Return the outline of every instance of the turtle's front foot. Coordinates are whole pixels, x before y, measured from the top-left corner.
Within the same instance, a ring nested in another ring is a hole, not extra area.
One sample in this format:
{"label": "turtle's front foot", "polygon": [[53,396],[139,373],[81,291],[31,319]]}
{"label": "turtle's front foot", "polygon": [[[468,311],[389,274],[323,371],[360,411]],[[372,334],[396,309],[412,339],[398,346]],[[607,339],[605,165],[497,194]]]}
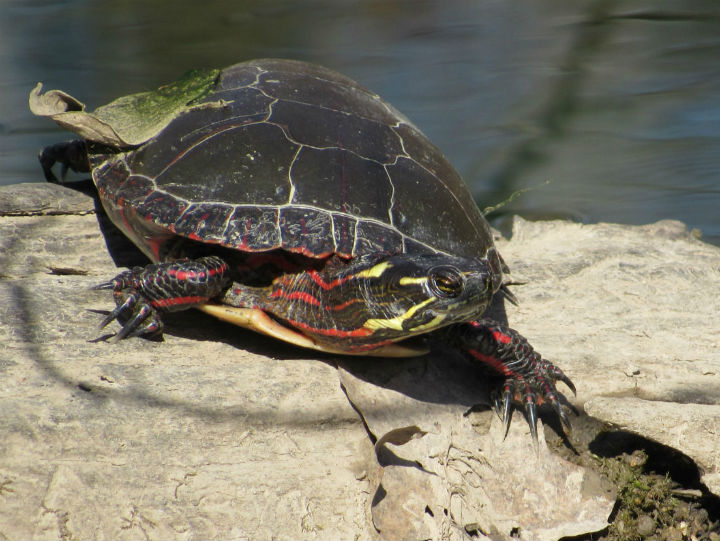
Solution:
{"label": "turtle's front foot", "polygon": [[159,314],[166,312],[184,310],[207,302],[221,293],[226,287],[229,280],[227,264],[220,258],[212,256],[194,260],[186,259],[134,268],[120,274],[111,281],[97,285],[94,289],[112,289],[117,307],[99,324],[101,329],[114,320],[118,320],[123,328],[112,340],[117,341],[129,336],[159,337],[162,333],[163,325]]}
{"label": "turtle's front foot", "polygon": [[[75,140],[56,144],[46,147],[39,153],[38,157],[46,179],[49,182],[59,184],[65,177],[68,169],[78,172],[90,172],[90,168],[88,160],[86,143],[82,140]],[[62,164],[61,177],[60,182],[52,171],[53,166],[57,163]]]}
{"label": "turtle's front foot", "polygon": [[99,326],[100,330],[116,319],[122,324],[122,329],[110,340],[116,342],[128,336],[143,336],[147,338],[161,337],[164,326],[157,310],[150,299],[146,298],[143,292],[143,274],[146,270],[139,266],[131,270],[123,272],[110,281],[97,285],[92,289],[112,289],[117,307],[107,315]]}
{"label": "turtle's front foot", "polygon": [[514,403],[523,405],[533,438],[537,442],[537,407],[545,403],[549,403],[558,416],[565,431],[571,431],[571,423],[561,402],[559,393],[556,388],[556,382],[562,381],[576,394],[575,386],[562,370],[543,358],[537,353],[523,336],[513,329],[489,319],[484,319],[465,324],[457,325],[448,330],[450,338],[459,342],[462,350],[471,360],[480,362],[505,378],[502,390],[494,399],[495,410],[504,422],[506,433],[509,426]]}

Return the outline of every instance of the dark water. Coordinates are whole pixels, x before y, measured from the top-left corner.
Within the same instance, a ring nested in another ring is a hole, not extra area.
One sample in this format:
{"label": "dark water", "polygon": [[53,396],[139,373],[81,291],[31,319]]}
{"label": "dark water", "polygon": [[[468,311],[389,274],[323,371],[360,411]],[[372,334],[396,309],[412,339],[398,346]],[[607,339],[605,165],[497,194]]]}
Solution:
{"label": "dark water", "polygon": [[37,81],[69,92],[93,108],[121,95],[153,88],[194,67],[221,67],[255,57],[287,57],[317,62],[347,74],[385,97],[415,122],[448,156],[471,186],[481,208],[492,205],[525,188],[531,187],[494,216],[516,212],[530,219],[563,217],[585,222],[607,221],[640,224],[673,217],[701,230],[705,239],[720,245],[720,4],[719,0],[638,1],[472,0],[278,1],[180,0],[171,2],[139,0],[80,1],[0,0],[0,185],[42,180],[35,156],[39,147],[68,137],[50,122],[32,117],[27,109],[27,94]]}

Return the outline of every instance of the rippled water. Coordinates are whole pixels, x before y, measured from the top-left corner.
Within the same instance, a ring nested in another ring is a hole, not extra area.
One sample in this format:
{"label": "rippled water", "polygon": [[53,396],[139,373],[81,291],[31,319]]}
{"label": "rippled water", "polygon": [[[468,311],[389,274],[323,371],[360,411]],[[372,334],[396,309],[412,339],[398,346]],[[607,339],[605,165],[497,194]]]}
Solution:
{"label": "rippled water", "polygon": [[701,230],[705,239],[720,244],[720,4],[717,0],[639,1],[466,0],[284,1],[78,1],[0,0],[0,184],[42,180],[35,156],[40,147],[69,137],[48,121],[32,117],[27,109],[27,94],[37,81],[68,91],[94,108],[120,95],[153,88],[194,67],[221,67],[255,57],[287,57],[317,62],[347,74],[385,97],[415,122],[449,157],[470,185],[482,209],[508,198],[510,194],[529,188],[493,216],[518,213],[528,218],[563,217],[585,222],[607,221],[640,224],[673,217]]}

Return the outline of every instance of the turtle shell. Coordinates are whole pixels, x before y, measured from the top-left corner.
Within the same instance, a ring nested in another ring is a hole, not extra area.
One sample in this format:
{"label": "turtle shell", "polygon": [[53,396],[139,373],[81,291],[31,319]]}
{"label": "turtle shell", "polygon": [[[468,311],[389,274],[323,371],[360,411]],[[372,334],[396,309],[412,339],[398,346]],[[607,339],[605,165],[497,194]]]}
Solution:
{"label": "turtle shell", "polygon": [[178,236],[242,251],[285,250],[319,259],[334,254],[349,258],[368,254],[439,252],[481,258],[493,243],[489,227],[460,176],[439,151],[408,119],[379,97],[343,75],[315,65],[289,60],[254,60],[221,70],[211,89],[148,141],[127,150],[89,142],[89,156],[95,182],[110,217],[155,261],[162,260],[167,239]]}

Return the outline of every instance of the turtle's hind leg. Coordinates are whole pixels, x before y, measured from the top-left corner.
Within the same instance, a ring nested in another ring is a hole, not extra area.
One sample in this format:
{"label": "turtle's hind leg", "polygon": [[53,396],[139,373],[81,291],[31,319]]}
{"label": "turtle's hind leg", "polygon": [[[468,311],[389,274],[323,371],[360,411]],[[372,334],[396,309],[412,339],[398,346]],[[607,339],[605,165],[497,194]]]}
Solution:
{"label": "turtle's hind leg", "polygon": [[[59,184],[64,180],[68,169],[78,172],[90,172],[90,168],[87,153],[87,147],[84,140],[75,140],[66,142],[59,143],[46,147],[39,153],[38,158],[42,167],[45,177],[48,182]],[[61,178],[59,181],[52,170],[53,166],[57,163],[62,164],[61,174]]]}

